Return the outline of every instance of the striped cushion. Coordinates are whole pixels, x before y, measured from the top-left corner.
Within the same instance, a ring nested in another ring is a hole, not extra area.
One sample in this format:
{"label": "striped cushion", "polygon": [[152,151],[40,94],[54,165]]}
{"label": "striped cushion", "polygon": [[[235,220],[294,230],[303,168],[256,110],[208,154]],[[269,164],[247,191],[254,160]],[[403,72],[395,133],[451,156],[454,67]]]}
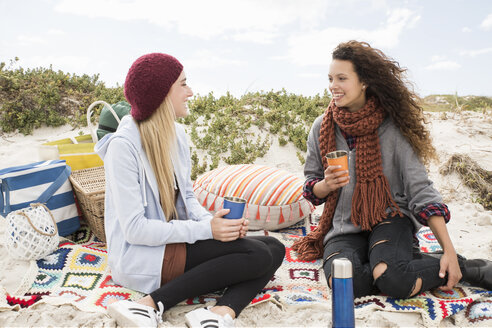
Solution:
{"label": "striped cushion", "polygon": [[302,197],[303,180],[285,171],[264,165],[245,164],[241,165],[233,165],[221,167],[204,174],[197,179],[194,184],[194,191],[200,203],[209,211],[214,212],[222,208],[224,196],[232,196],[244,198],[247,202],[244,216],[250,220],[249,229],[254,230],[264,229],[275,230],[292,225],[311,213],[314,208],[309,202]]}

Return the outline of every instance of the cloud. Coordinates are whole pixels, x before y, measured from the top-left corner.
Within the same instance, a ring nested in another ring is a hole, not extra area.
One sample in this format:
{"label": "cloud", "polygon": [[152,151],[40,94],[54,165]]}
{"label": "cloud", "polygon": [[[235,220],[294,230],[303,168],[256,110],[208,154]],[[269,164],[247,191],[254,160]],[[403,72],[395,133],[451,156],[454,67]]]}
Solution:
{"label": "cloud", "polygon": [[492,47],[488,47],[490,48],[486,48],[475,50],[467,50],[460,52],[460,55],[475,57],[476,56],[489,53],[492,53]]}
{"label": "cloud", "polygon": [[491,28],[492,26],[492,13],[491,13],[482,21],[481,26],[483,29],[487,30]]}
{"label": "cloud", "polygon": [[309,79],[316,79],[323,78],[323,76],[327,77],[326,73],[325,75],[324,75],[320,73],[302,73],[298,74],[299,77]]}
{"label": "cloud", "polygon": [[55,36],[59,36],[67,34],[64,31],[56,29],[50,29],[42,33],[39,33],[43,35],[44,36],[34,35],[26,35],[22,34],[17,36],[18,45],[22,46],[41,45],[49,44],[51,39]]}
{"label": "cloud", "polygon": [[246,62],[240,60],[232,59],[227,58],[222,52],[222,54],[214,53],[208,50],[202,50],[198,51],[194,57],[182,60],[183,64],[186,68],[186,70],[195,69],[214,69],[220,67],[241,66],[245,66]]}
{"label": "cloud", "polygon": [[272,42],[279,34],[279,33],[266,32],[256,31],[248,31],[244,32],[241,32],[234,34],[231,38],[236,41],[242,41],[253,42],[263,44],[267,44]]}
{"label": "cloud", "polygon": [[17,37],[18,44],[21,46],[29,46],[33,44],[38,44],[36,45],[43,44],[47,44],[47,42],[44,38],[36,36],[32,36],[20,35]]}
{"label": "cloud", "polygon": [[50,35],[58,36],[65,35],[66,35],[66,32],[62,30],[56,29],[49,29],[47,33]]}
{"label": "cloud", "polygon": [[51,64],[55,70],[59,69],[64,71],[68,73],[72,73],[83,74],[92,71],[91,66],[91,58],[83,56],[52,56],[35,56],[22,58],[20,63],[22,67],[28,67],[32,68],[43,67],[48,68]]}
{"label": "cloud", "polygon": [[463,32],[465,33],[472,32],[472,29],[468,27],[463,27],[462,29],[462,33]]}
{"label": "cloud", "polygon": [[[62,13],[67,13],[91,17],[101,17],[124,21],[137,20],[144,20],[154,25],[163,27],[167,29],[174,29],[183,34],[204,39],[209,39],[215,37],[227,37],[235,40],[268,43],[278,36],[280,28],[289,24],[298,23],[304,27],[313,27],[322,21],[328,4],[323,0],[310,0],[308,6],[303,2],[295,0],[285,0],[281,1],[271,0],[213,0],[175,1],[171,2],[158,0],[88,0],[84,1],[74,0],[62,0],[55,6],[55,10]],[[337,0],[333,3],[342,2],[342,0]]]}
{"label": "cloud", "polygon": [[446,59],[446,57],[445,56],[435,55],[431,57],[431,61],[434,62],[445,61]]}
{"label": "cloud", "polygon": [[419,15],[412,11],[407,9],[397,9],[387,12],[387,19],[383,26],[372,30],[354,29],[330,27],[322,30],[306,31],[305,33],[292,36],[288,39],[289,48],[287,58],[292,62],[303,66],[312,65],[320,65],[327,66],[330,61],[332,51],[339,43],[354,39],[369,42],[372,46],[384,48],[393,48],[398,44],[401,33],[405,30],[414,27],[420,19]]}
{"label": "cloud", "polygon": [[426,70],[455,70],[460,68],[462,66],[457,63],[453,61],[447,60],[443,60],[445,61],[437,61],[425,67]]}

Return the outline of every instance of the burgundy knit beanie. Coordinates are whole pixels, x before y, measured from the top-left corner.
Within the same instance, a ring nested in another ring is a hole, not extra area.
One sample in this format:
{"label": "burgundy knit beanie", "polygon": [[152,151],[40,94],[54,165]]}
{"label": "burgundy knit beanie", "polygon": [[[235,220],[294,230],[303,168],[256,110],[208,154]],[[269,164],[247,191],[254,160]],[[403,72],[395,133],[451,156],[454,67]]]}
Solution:
{"label": "burgundy knit beanie", "polygon": [[125,80],[124,89],[124,93],[127,100],[131,106],[131,114],[133,118],[139,121],[144,120],[150,116],[156,110],[166,97],[173,83],[177,80],[183,69],[182,65],[175,57],[162,53],[151,53],[139,57],[131,66]]}

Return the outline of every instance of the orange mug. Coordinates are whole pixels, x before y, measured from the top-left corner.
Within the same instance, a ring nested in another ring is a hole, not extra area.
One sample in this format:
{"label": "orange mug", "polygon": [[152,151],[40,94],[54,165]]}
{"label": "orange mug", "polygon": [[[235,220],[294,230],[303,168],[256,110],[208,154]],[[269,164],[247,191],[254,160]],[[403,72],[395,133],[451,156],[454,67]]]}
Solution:
{"label": "orange mug", "polygon": [[[339,165],[342,167],[333,171],[333,172],[344,171],[344,170],[348,171],[348,152],[343,150],[339,150],[328,153],[326,156],[329,166],[335,166]],[[341,176],[348,176],[348,172],[347,174]]]}

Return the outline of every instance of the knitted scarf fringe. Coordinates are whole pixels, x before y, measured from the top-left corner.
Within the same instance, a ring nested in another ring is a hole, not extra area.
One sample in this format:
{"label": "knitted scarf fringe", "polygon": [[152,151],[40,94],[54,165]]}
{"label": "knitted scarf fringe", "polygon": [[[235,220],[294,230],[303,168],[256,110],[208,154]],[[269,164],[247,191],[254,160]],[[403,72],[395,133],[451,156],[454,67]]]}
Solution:
{"label": "knitted scarf fringe", "polygon": [[323,256],[324,247],[323,246],[323,238],[330,229],[335,209],[335,205],[338,197],[338,191],[329,195],[326,202],[323,210],[322,217],[317,228],[306,236],[300,239],[295,241],[292,247],[298,254],[298,259],[305,261],[313,261]]}
{"label": "knitted scarf fringe", "polygon": [[357,183],[354,191],[351,209],[351,220],[354,225],[359,226],[364,231],[370,231],[372,227],[384,220],[387,216],[386,209],[390,207],[392,216],[398,215],[403,216],[399,209],[399,208],[392,198],[388,182],[385,176],[383,175],[365,183]]}
{"label": "knitted scarf fringe", "polygon": [[307,261],[313,261],[323,256],[323,240],[321,230],[319,228],[314,231],[310,233],[306,236],[294,242],[292,249],[296,251],[300,260]]}

